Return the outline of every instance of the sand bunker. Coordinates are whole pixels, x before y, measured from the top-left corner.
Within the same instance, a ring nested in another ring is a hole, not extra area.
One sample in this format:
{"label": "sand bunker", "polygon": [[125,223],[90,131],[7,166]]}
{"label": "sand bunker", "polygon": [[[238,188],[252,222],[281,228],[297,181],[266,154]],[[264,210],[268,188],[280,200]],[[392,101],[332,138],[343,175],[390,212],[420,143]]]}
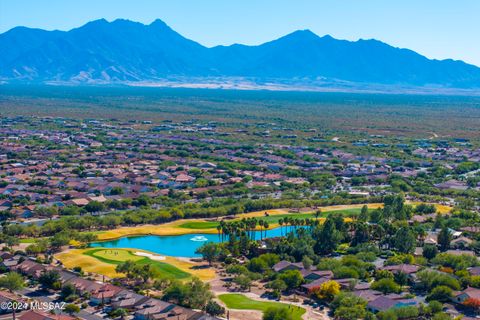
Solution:
{"label": "sand bunker", "polygon": [[138,256],[139,256],[147,257],[153,260],[160,261],[167,259],[165,258],[167,257],[163,256],[147,253],[143,252],[135,252],[134,254]]}

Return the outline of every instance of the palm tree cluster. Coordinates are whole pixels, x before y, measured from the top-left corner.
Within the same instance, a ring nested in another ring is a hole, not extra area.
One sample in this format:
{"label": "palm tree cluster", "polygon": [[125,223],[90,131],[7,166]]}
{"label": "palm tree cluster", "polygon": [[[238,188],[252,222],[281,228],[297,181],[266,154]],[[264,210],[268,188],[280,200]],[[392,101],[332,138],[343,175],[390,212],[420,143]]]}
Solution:
{"label": "palm tree cluster", "polygon": [[[268,228],[269,230],[270,225],[268,221],[260,218],[250,217],[252,218],[244,218],[240,220],[231,222],[220,221],[219,225],[217,227],[218,235],[222,242],[226,239],[230,240],[232,237],[237,238],[244,235],[248,237],[251,240],[258,240],[256,236],[259,226],[260,230],[260,240],[266,238]],[[310,231],[320,224],[317,219],[303,219],[286,217],[278,220],[280,226],[282,235],[292,231],[296,231],[297,229],[307,227]]]}

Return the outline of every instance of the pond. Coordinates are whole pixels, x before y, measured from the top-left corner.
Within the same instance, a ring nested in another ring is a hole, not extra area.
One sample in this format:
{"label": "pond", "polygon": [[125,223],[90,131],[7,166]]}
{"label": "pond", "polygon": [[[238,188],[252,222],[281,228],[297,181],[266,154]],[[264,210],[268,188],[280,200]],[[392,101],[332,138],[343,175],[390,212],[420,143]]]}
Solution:
{"label": "pond", "polygon": [[[91,247],[122,248],[127,248],[140,249],[164,255],[178,257],[198,257],[201,255],[195,254],[195,251],[206,242],[221,242],[221,239],[218,234],[199,234],[191,234],[168,236],[145,235],[141,236],[133,236],[125,237],[110,241],[95,242],[90,244]],[[266,231],[266,237],[268,238],[281,236],[290,230],[291,227],[284,227],[282,228],[277,228]],[[255,231],[255,239],[260,240],[260,231]],[[265,239],[265,231],[263,231],[263,236]]]}

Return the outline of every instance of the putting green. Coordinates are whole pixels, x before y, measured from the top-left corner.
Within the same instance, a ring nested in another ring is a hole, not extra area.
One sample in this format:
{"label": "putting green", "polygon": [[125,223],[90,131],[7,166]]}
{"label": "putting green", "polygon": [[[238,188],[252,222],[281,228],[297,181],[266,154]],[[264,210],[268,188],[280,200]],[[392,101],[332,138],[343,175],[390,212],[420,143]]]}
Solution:
{"label": "putting green", "polygon": [[269,308],[273,307],[278,308],[286,308],[291,312],[293,320],[302,320],[302,316],[306,311],[305,309],[300,307],[283,303],[277,302],[264,301],[254,300],[249,298],[244,295],[240,294],[222,294],[217,297],[230,309],[250,310],[258,310],[264,312]]}

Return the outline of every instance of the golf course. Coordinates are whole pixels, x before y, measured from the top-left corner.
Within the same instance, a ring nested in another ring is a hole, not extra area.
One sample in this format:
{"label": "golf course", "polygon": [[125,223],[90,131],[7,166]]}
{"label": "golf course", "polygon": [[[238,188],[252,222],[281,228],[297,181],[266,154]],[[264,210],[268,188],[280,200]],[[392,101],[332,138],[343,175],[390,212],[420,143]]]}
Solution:
{"label": "golf course", "polygon": [[254,300],[249,298],[242,294],[222,294],[217,297],[230,309],[247,310],[256,310],[264,312],[269,308],[284,308],[288,309],[292,316],[292,320],[301,320],[303,315],[306,311],[305,309],[300,307],[278,302],[264,301]]}

